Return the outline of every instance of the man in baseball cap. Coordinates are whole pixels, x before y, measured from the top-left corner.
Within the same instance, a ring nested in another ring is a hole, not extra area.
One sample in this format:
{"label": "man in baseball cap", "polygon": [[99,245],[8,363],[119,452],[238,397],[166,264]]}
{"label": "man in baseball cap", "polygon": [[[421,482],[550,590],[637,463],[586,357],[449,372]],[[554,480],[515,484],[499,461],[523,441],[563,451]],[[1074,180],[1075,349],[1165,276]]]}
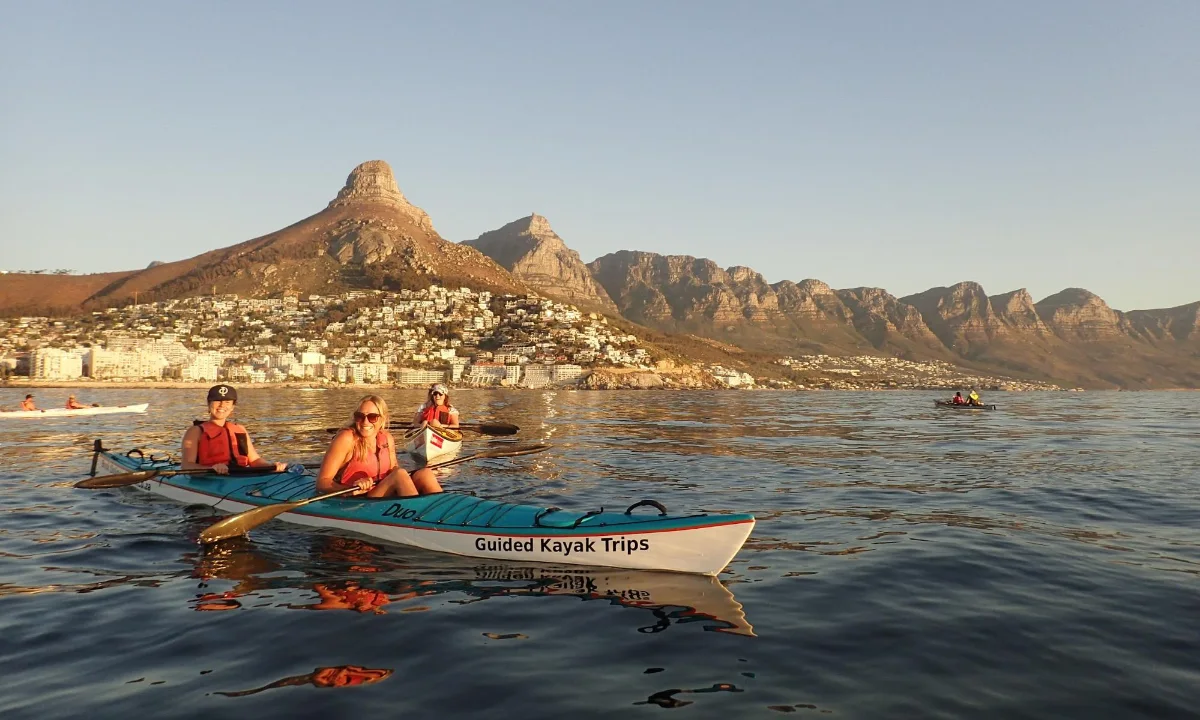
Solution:
{"label": "man in baseball cap", "polygon": [[210,470],[221,475],[252,467],[259,468],[273,467],[274,471],[282,473],[289,470],[288,464],[280,462],[268,462],[259,456],[245,428],[229,420],[237,400],[237,391],[229,384],[218,384],[209,389],[207,399],[209,419],[203,422],[197,420],[185,433],[182,443],[182,470]]}

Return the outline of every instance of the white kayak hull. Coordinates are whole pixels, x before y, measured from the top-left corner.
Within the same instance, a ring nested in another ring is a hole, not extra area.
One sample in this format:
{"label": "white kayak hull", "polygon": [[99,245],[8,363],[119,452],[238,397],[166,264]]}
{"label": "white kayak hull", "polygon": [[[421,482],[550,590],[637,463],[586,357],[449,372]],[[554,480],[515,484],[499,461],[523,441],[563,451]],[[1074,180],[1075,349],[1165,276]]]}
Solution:
{"label": "white kayak hull", "polygon": [[50,418],[101,415],[123,413],[144,413],[148,408],[148,403],[134,405],[90,407],[71,410],[64,408],[52,408],[43,410],[25,411],[6,411],[0,412],[0,418]]}
{"label": "white kayak hull", "polygon": [[462,437],[461,432],[446,428],[439,429],[431,427],[425,427],[412,430],[404,436],[405,442],[405,451],[414,457],[428,462],[452,456],[460,451],[462,446]]}

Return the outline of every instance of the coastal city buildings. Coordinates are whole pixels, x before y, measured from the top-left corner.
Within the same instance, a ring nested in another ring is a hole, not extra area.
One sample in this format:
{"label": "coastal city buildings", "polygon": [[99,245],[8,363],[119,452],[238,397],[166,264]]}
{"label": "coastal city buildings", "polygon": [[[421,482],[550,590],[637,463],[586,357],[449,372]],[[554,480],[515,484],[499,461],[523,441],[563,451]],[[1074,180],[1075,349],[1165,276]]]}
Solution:
{"label": "coastal city buildings", "polygon": [[71,321],[34,316],[0,320],[0,356],[19,372],[24,363],[31,378],[39,380],[155,381],[160,380],[271,383],[305,381],[320,383],[391,383],[417,385],[448,381],[465,385],[542,387],[575,381],[591,366],[651,369],[653,360],[635,336],[609,327],[606,318],[537,296],[505,296],[435,285],[423,290],[394,292],[358,291],[338,295],[250,299],[232,295],[199,297],[105,309]]}
{"label": "coastal city buildings", "polygon": [[[598,371],[593,387],[651,387],[676,385],[646,380],[666,364],[636,337],[610,325],[605,317],[535,295],[509,296],[433,285],[421,290],[348,292],[337,296],[313,295],[258,299],[230,295],[206,296],[109,308],[71,319],[38,317],[0,318],[0,375],[28,375],[33,381],[202,382],[340,384],[392,384],[422,386],[441,381],[468,387],[547,387],[578,384]],[[979,376],[943,362],[918,362],[879,356],[840,357],[812,355],[777,359],[774,372],[757,378],[745,370],[697,362],[688,368],[688,387],[812,389],[986,388],[1019,390],[1057,389],[1055,385]]]}

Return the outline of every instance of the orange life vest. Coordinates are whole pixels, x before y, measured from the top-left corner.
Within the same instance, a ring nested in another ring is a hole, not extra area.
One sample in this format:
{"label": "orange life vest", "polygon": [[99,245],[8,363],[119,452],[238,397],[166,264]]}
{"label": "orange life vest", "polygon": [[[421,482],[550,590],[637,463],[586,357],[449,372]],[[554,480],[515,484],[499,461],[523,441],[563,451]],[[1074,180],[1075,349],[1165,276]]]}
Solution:
{"label": "orange life vest", "polygon": [[434,404],[427,404],[421,408],[421,420],[424,422],[431,422],[436,418],[439,423],[446,425],[451,422],[451,406],[442,406]]}
{"label": "orange life vest", "polygon": [[341,469],[337,477],[337,482],[343,485],[351,485],[362,479],[367,478],[381,481],[392,469],[390,451],[392,439],[388,431],[379,431],[376,436],[376,453],[361,460],[357,459],[352,456],[348,463]]}
{"label": "orange life vest", "polygon": [[244,427],[228,421],[222,427],[208,420],[207,422],[198,423],[201,430],[197,451],[197,464],[210,466],[223,463],[233,466],[247,467],[251,464],[248,456],[249,446],[248,434]]}

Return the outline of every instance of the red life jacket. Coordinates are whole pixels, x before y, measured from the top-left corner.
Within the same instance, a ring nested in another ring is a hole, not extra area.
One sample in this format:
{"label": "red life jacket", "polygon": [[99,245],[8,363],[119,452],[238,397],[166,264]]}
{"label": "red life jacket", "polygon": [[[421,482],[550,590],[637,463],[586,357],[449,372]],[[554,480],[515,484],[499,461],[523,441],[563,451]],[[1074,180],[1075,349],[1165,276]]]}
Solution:
{"label": "red life jacket", "polygon": [[249,446],[249,438],[245,428],[227,420],[222,427],[208,420],[199,424],[201,432],[197,449],[197,464],[210,466],[223,463],[233,466],[247,467],[251,464],[248,456]]}
{"label": "red life jacket", "polygon": [[362,479],[367,478],[381,481],[392,470],[390,452],[392,439],[388,431],[379,431],[376,436],[376,453],[361,460],[356,459],[352,456],[348,463],[341,469],[336,479],[341,485],[351,485]]}
{"label": "red life jacket", "polygon": [[436,418],[440,424],[447,425],[451,422],[450,417],[451,406],[442,406],[434,404],[426,404],[422,409],[421,420],[424,422],[430,422]]}
{"label": "red life jacket", "polygon": [[966,404],[966,400],[960,396],[956,396],[952,400],[952,404]]}

